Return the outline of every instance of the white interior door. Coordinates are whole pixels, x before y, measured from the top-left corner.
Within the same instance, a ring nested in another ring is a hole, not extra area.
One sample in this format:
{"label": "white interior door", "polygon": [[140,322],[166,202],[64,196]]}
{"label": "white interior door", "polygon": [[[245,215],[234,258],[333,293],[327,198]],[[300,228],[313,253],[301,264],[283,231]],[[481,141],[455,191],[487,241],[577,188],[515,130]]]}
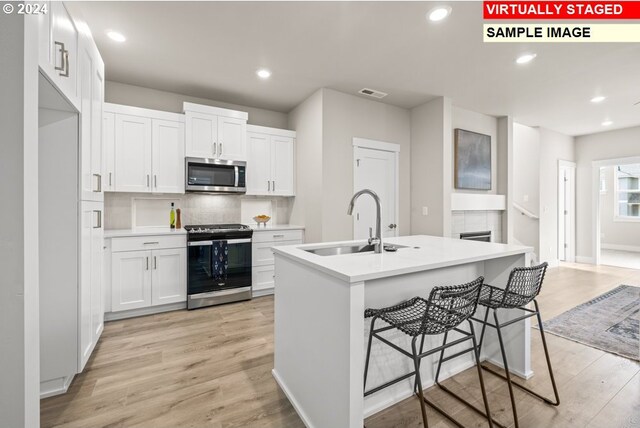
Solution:
{"label": "white interior door", "polygon": [[575,164],[568,162],[562,162],[559,167],[558,180],[558,259],[561,261],[575,262],[575,169]]}
{"label": "white interior door", "polygon": [[[354,193],[363,189],[369,189],[373,191],[379,196],[381,203],[382,233],[384,238],[397,236],[397,214],[398,210],[397,191],[397,152],[370,148],[366,147],[354,146]],[[353,215],[354,229],[354,239],[365,239],[369,237],[369,227],[375,235],[376,209],[374,199],[368,196],[362,196],[356,203]]]}

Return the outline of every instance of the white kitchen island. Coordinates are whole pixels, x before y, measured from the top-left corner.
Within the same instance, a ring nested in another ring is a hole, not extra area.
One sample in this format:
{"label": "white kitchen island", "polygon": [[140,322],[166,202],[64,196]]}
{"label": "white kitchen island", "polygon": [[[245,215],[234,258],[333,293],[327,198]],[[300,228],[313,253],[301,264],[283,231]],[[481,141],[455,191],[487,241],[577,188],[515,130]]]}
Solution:
{"label": "white kitchen island", "polygon": [[[482,275],[487,283],[504,288],[511,269],[529,265],[530,247],[470,241],[430,236],[409,236],[385,240],[385,244],[404,245],[397,252],[363,253],[323,256],[305,250],[359,244],[364,242],[348,242],[274,247],[276,276],[275,295],[275,364],[273,375],[306,425],[311,428],[362,428],[364,418],[410,396],[413,390],[413,377],[369,396],[363,398],[363,375],[367,336],[370,322],[364,319],[364,308],[378,308],[392,305],[415,296],[427,297],[434,286],[466,283]],[[386,345],[382,345],[374,339],[367,388],[371,388],[413,370],[412,361]],[[511,371],[521,377],[530,378],[530,326],[528,321],[508,326],[503,332]],[[468,353],[444,364],[441,380],[473,365],[472,353]],[[494,329],[488,328],[482,357],[502,366]],[[424,389],[433,384],[435,358],[426,357],[420,365]],[[392,329],[386,334],[397,344],[410,350],[410,338]],[[442,336],[434,336],[425,341],[425,349],[441,345]],[[468,347],[468,342],[446,351],[452,353]],[[512,314],[502,314],[505,320],[517,317],[517,310]],[[456,336],[452,333],[449,340],[455,340]],[[478,316],[483,315],[483,310],[479,309]]]}

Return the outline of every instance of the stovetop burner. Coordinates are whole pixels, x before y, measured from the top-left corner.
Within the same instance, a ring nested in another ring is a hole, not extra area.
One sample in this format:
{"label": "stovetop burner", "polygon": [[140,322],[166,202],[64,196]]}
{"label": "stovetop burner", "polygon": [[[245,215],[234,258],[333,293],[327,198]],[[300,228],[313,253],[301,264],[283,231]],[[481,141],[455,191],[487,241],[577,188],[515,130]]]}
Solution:
{"label": "stovetop burner", "polygon": [[185,230],[189,233],[213,233],[229,231],[237,231],[248,230],[252,229],[249,226],[241,224],[213,224],[209,225],[188,225],[184,226]]}

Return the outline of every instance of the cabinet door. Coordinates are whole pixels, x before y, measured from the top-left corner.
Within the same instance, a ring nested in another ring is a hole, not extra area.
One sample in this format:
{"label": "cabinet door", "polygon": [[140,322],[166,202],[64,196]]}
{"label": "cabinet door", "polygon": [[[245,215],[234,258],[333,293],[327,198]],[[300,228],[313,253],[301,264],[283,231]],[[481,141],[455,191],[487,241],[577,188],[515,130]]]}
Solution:
{"label": "cabinet door", "polygon": [[78,54],[78,32],[74,22],[62,1],[50,1],[51,25],[51,35],[52,49],[50,57],[50,62],[53,69],[49,68],[51,77],[54,82],[63,93],[73,104],[78,105]]}
{"label": "cabinet door", "polygon": [[246,160],[246,120],[233,118],[222,117],[218,117],[218,158],[228,160]]}
{"label": "cabinet door", "polygon": [[104,163],[103,174],[103,181],[104,191],[115,191],[115,113],[103,113],[103,124],[102,128],[103,136],[103,159]]}
{"label": "cabinet door", "polygon": [[294,141],[292,137],[271,136],[271,165],[272,187],[272,194],[284,196],[293,196],[295,192],[294,185]]}
{"label": "cabinet door", "polygon": [[217,157],[217,148],[218,120],[217,116],[194,112],[185,112],[186,144],[186,157],[212,158]]}
{"label": "cabinet door", "polygon": [[81,372],[92,351],[94,346],[92,330],[92,297],[91,293],[92,289],[92,240],[93,228],[98,225],[98,217],[94,210],[93,204],[88,202],[83,202],[80,208],[80,233],[79,258],[80,264],[79,268],[80,274],[78,292],[78,308],[79,320],[78,318],[79,356],[78,360],[79,366]]}
{"label": "cabinet door", "polygon": [[151,135],[151,119],[134,116],[116,114],[115,121],[115,157],[116,161],[115,182],[116,191],[127,192],[151,192],[151,150],[152,146]]}
{"label": "cabinet door", "polygon": [[151,306],[151,251],[133,251],[131,252],[120,252],[112,253],[112,312],[126,310]]}
{"label": "cabinet door", "polygon": [[104,90],[103,65],[100,58],[96,58],[97,50],[93,48],[94,54],[93,63],[93,67],[91,71],[91,82],[92,86],[91,97],[91,172],[95,187],[93,194],[93,200],[100,201],[104,201],[103,152],[103,135],[102,131],[103,119]]}
{"label": "cabinet door", "polygon": [[93,175],[92,166],[92,128],[93,124],[92,115],[92,92],[93,88],[92,81],[93,60],[85,45],[79,51],[80,56],[79,60],[80,64],[80,123],[80,176],[81,200],[90,201],[94,197],[93,192],[98,190],[98,178]]}
{"label": "cabinet door", "polygon": [[252,292],[273,289],[275,284],[275,270],[274,265],[270,265],[266,266],[260,266],[252,268]]}
{"label": "cabinet door", "polygon": [[186,301],[186,296],[187,286],[186,281],[187,277],[186,268],[186,248],[158,250],[152,251],[152,305],[159,305]]}
{"label": "cabinet door", "polygon": [[102,202],[93,203],[93,214],[96,222],[91,229],[91,327],[92,341],[95,347],[100,337],[104,326],[104,305],[103,274],[104,258],[103,254],[104,242],[104,234],[103,217],[104,211]]}
{"label": "cabinet door", "polygon": [[184,158],[184,123],[153,119],[152,122],[152,150],[153,192],[166,193],[184,193],[185,182],[184,169],[185,165]]}
{"label": "cabinet door", "polygon": [[269,136],[265,134],[253,133],[247,133],[247,170],[246,174],[247,192],[248,195],[269,195],[271,188],[271,159],[269,141]]}
{"label": "cabinet door", "polygon": [[48,13],[40,13],[37,15],[38,25],[38,41],[39,65],[43,70],[48,71],[51,61],[52,46],[51,35],[51,1],[39,1],[38,3],[48,11]]}

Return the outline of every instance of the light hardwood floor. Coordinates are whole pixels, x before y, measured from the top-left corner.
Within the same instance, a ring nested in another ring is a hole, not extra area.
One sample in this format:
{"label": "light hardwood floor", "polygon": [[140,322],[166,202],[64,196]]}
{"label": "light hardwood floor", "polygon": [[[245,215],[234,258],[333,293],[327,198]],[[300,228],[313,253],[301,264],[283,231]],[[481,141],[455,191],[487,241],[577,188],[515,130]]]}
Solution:
{"label": "light hardwood floor", "polygon": [[[273,298],[267,297],[246,302],[192,311],[181,311],[107,323],[102,337],[84,373],[77,376],[67,394],[42,400],[41,419],[42,427],[207,427],[222,428],[245,427],[304,427],[271,375],[273,364]],[[547,406],[517,390],[521,428],[572,427],[607,428],[640,426],[640,364],[633,361],[548,334],[548,341],[562,402],[559,408]],[[565,264],[549,271],[539,300],[544,319],[551,318],[620,284],[640,285],[640,270]],[[367,419],[367,428],[421,427],[422,423],[417,398],[410,398]],[[501,379],[485,374],[493,415],[508,426],[512,421],[507,389]],[[426,392],[432,399],[448,409],[467,427],[485,427],[487,423],[434,387]],[[533,329],[533,369],[538,374],[526,383],[550,393],[538,331]],[[480,396],[475,371],[468,370],[446,381],[447,385],[476,402]],[[430,427],[441,428],[454,426],[429,409]]]}

